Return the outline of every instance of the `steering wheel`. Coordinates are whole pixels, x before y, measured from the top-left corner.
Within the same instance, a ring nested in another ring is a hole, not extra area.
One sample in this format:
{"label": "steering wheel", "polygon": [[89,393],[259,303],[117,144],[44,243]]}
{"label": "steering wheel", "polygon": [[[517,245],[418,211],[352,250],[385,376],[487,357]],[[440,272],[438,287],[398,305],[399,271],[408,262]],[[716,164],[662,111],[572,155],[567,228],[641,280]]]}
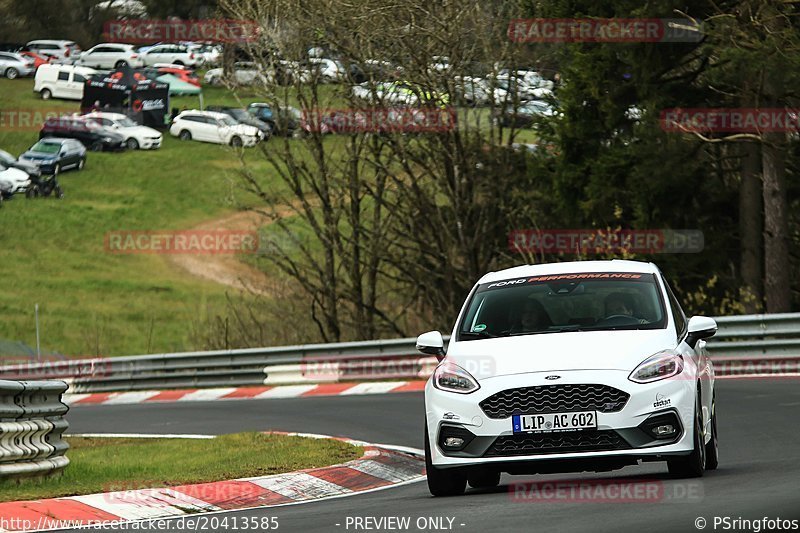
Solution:
{"label": "steering wheel", "polygon": [[627,318],[634,319],[636,318],[630,315],[619,314],[615,314],[606,317],[602,320],[610,320],[618,318]]}

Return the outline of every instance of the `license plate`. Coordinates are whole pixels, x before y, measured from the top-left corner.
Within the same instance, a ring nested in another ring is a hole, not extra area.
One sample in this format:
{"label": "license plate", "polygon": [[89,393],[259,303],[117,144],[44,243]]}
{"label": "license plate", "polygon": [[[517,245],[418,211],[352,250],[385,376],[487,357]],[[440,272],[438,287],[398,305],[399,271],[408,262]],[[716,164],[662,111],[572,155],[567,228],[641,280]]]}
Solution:
{"label": "license plate", "polygon": [[552,413],[543,414],[517,415],[512,416],[513,433],[546,432],[569,431],[597,428],[597,417],[595,411],[588,411],[584,412]]}

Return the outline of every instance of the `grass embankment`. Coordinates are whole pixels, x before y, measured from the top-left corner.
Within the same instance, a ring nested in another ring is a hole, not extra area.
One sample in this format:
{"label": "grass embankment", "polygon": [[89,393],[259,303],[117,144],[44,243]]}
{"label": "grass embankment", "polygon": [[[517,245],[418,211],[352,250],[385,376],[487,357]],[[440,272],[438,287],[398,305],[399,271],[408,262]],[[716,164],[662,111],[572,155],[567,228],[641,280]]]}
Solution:
{"label": "grass embankment", "polygon": [[255,433],[241,433],[221,436],[215,439],[91,438],[69,438],[70,448],[67,454],[71,461],[62,476],[40,479],[0,481],[0,501],[17,501],[147,488],[154,488],[276,474],[341,463],[363,456],[363,449],[340,441]]}

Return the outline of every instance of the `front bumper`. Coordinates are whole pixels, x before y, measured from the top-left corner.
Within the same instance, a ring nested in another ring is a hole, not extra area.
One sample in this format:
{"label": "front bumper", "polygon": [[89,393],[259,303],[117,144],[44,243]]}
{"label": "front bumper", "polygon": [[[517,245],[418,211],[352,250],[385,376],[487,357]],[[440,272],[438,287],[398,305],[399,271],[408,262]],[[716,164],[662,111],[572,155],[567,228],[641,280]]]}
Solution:
{"label": "front bumper", "polygon": [[[438,467],[451,467],[496,464],[501,470],[504,463],[592,459],[657,460],[663,456],[687,454],[693,449],[693,421],[695,401],[695,383],[689,379],[667,379],[648,384],[638,384],[627,380],[628,372],[617,370],[584,370],[580,371],[559,371],[558,385],[577,385],[594,384],[612,387],[629,395],[623,407],[612,412],[597,411],[597,430],[538,433],[513,433],[511,414],[495,413],[490,417],[478,404],[499,392],[524,387],[551,387],[555,383],[544,378],[554,372],[540,372],[491,378],[480,381],[481,388],[470,394],[449,393],[435,388],[429,379],[425,392],[426,413],[432,461]],[[679,426],[677,433],[667,438],[655,438],[651,432],[652,423],[668,423]],[[464,434],[465,445],[459,449],[446,449],[443,440],[453,432]],[[593,409],[557,407],[542,412],[567,412]]]}
{"label": "front bumper", "polygon": [[157,149],[161,147],[162,141],[162,137],[146,138],[141,139],[140,145],[140,149]]}

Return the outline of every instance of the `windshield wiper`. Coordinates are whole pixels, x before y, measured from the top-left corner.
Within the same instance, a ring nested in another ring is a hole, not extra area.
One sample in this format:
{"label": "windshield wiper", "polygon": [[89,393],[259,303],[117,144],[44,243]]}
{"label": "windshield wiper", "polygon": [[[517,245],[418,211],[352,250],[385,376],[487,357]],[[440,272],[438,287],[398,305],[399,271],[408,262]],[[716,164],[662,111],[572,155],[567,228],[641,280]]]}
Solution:
{"label": "windshield wiper", "polygon": [[499,336],[490,333],[485,330],[481,331],[464,331],[460,332],[460,337],[465,338],[496,338]]}

